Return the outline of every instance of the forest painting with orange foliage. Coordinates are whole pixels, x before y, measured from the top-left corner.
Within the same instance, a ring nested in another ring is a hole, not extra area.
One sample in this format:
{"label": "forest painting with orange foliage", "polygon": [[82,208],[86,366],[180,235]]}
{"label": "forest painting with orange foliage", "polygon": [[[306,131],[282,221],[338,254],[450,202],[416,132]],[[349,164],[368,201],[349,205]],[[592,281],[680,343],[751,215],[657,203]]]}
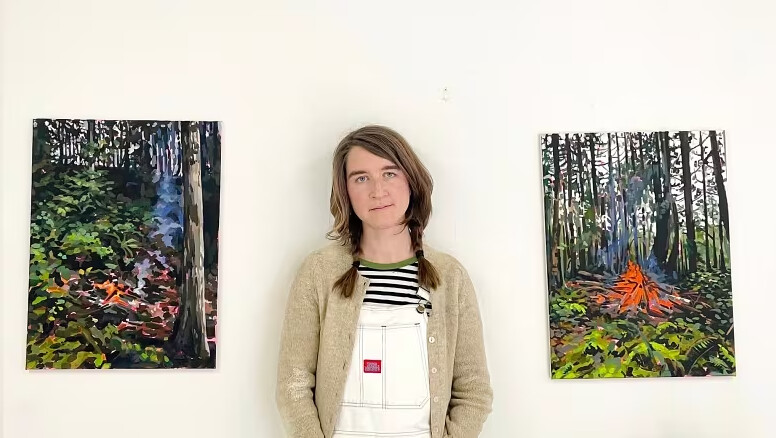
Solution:
{"label": "forest painting with orange foliage", "polygon": [[26,369],[90,368],[215,368],[217,313],[221,130],[219,121],[194,121],[35,119],[32,124],[32,152],[30,237]]}
{"label": "forest painting with orange foliage", "polygon": [[710,376],[736,375],[734,339],[728,201],[725,187],[727,183],[725,131],[704,131],[605,132],[601,133],[556,133],[541,136],[543,174],[546,257],[552,379],[594,378]]}

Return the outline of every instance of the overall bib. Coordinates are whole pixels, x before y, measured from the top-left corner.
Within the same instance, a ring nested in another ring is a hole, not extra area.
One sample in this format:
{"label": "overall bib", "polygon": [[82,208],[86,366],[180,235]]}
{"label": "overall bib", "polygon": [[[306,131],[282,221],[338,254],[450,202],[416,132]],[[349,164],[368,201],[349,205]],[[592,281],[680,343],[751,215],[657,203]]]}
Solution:
{"label": "overall bib", "polygon": [[428,372],[428,359],[426,339],[428,317],[425,311],[419,311],[416,305],[388,306],[372,303],[364,303],[359,317],[353,354],[340,411],[333,438],[430,438],[430,396]]}

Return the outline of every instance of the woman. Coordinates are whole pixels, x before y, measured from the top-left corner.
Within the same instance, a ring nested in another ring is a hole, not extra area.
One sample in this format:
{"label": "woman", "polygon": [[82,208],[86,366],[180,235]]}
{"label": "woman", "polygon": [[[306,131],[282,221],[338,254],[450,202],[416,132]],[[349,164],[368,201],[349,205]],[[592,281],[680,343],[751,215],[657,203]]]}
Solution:
{"label": "woman", "polygon": [[330,208],[335,221],[329,236],[334,242],[306,256],[291,289],[282,330],[276,400],[290,437],[359,438],[385,436],[396,438],[476,438],[491,410],[493,396],[483,343],[482,327],[475,290],[464,267],[454,258],[423,243],[423,232],[431,213],[432,178],[404,138],[393,130],[379,126],[366,126],[347,135],[338,145],[333,159],[333,179]]}

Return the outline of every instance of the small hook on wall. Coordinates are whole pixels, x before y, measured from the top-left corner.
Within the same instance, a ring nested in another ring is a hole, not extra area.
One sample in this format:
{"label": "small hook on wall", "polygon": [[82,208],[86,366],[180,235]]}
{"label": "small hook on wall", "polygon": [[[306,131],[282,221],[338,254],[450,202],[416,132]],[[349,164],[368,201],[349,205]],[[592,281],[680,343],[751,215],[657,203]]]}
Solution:
{"label": "small hook on wall", "polygon": [[449,95],[449,91],[447,87],[444,87],[442,91],[442,93],[441,100],[445,102],[449,101],[450,97]]}

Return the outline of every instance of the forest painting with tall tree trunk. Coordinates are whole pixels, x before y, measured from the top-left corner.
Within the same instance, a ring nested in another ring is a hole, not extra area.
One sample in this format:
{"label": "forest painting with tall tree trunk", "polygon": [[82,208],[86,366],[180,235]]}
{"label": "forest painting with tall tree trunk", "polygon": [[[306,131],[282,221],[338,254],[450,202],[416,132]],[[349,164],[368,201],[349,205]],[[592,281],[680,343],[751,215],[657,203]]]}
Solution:
{"label": "forest painting with tall tree trunk", "polygon": [[34,119],[32,143],[32,180],[26,369],[79,368],[215,368],[217,312],[221,134],[220,121],[167,121]]}
{"label": "forest painting with tall tree trunk", "polygon": [[726,189],[726,150],[725,131],[703,131],[612,132],[596,133],[557,133],[541,135],[551,360],[551,378],[660,377],[736,375],[734,340],[728,203]]}

